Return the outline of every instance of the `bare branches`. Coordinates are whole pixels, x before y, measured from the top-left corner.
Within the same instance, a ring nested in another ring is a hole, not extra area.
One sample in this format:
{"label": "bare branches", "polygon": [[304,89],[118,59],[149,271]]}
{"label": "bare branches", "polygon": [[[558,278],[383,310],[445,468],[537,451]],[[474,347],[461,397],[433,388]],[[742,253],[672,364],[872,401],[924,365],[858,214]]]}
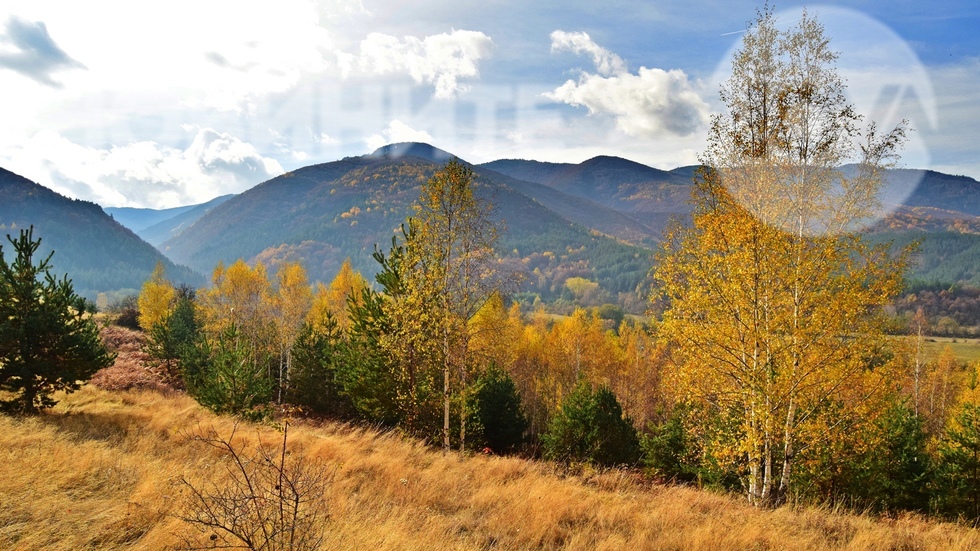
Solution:
{"label": "bare branches", "polygon": [[187,493],[185,507],[175,516],[197,528],[198,537],[185,539],[182,549],[243,549],[268,551],[311,550],[319,548],[328,517],[324,495],[329,477],[321,464],[305,462],[302,456],[293,457],[287,449],[288,423],[283,426],[281,446],[271,447],[260,442],[252,451],[241,437],[236,438],[237,424],[228,437],[221,437],[213,427],[193,436],[193,440],[220,453],[225,477],[218,475],[206,481],[192,481],[181,475],[176,483]]}

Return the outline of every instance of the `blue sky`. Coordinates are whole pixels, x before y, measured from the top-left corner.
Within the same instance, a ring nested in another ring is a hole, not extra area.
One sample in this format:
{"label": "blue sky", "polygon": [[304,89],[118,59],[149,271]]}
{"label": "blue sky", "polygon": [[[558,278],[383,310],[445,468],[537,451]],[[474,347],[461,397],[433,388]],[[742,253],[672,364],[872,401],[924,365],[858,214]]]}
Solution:
{"label": "blue sky", "polygon": [[[439,1],[416,3],[367,0],[291,0],[247,3],[224,0],[48,2],[9,0],[0,9],[0,80],[4,88],[0,165],[67,195],[111,206],[168,207],[205,201],[217,195],[241,191],[290,169],[368,152],[390,141],[426,141],[476,163],[511,157],[576,163],[599,154],[617,155],[665,169],[694,163],[704,146],[709,116],[722,108],[716,94],[727,60],[759,5],[754,2],[642,1],[480,2]],[[928,2],[902,0],[809,4],[841,53],[839,68],[850,84],[850,100],[871,119],[888,126],[906,117],[915,129],[904,156],[905,167],[928,168],[980,178],[980,6],[968,1]],[[782,25],[797,19],[801,4],[774,4]]]}

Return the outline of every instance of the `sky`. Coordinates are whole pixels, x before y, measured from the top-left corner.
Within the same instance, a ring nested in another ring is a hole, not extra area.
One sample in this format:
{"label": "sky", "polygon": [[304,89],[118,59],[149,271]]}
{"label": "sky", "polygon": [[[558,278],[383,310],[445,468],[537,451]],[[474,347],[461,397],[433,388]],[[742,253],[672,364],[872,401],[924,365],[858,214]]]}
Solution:
{"label": "sky", "polygon": [[[616,155],[665,170],[695,163],[704,147],[711,116],[725,108],[717,96],[729,60],[761,3],[711,0],[514,2],[501,0],[405,2],[370,0],[280,0],[272,3],[223,0],[170,0],[166,2],[5,0],[0,9],[0,166],[66,195],[110,206],[166,208],[203,202],[222,194],[238,193],[291,169],[368,153],[389,142],[423,141],[477,164],[505,157],[576,163],[598,155]],[[858,0],[805,6],[824,26],[839,56],[838,69],[848,82],[848,98],[868,120],[888,129],[906,118],[913,129],[901,165],[980,177],[980,6],[974,1]],[[781,27],[799,20],[802,4],[773,4]]]}

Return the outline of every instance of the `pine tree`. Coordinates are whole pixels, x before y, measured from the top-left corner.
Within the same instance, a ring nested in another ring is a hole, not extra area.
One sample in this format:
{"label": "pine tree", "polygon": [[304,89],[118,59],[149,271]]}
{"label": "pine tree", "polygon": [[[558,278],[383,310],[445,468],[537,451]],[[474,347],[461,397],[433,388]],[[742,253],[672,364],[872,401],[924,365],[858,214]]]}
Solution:
{"label": "pine tree", "polygon": [[640,445],[636,430],[629,418],[624,416],[621,407],[613,393],[606,386],[594,390],[585,380],[581,380],[574,390],[564,401],[559,412],[553,416],[543,440],[545,457],[552,460],[568,462],[586,462],[602,466],[627,465],[636,463],[640,458]]}
{"label": "pine tree", "polygon": [[8,411],[33,414],[56,403],[51,396],[55,391],[73,392],[97,371],[110,365],[113,359],[100,340],[97,326],[87,311],[88,306],[85,300],[75,294],[71,281],[66,275],[59,281],[51,273],[53,252],[35,265],[34,257],[41,243],[41,239],[33,240],[33,227],[21,231],[18,239],[7,238],[16,253],[14,263],[7,263],[0,245],[0,389],[12,397],[0,401],[0,407]]}
{"label": "pine tree", "polygon": [[973,522],[980,520],[980,362],[971,369],[954,415],[946,429],[945,437],[939,447],[939,459],[938,463],[936,505],[939,511],[951,517],[964,517]]}

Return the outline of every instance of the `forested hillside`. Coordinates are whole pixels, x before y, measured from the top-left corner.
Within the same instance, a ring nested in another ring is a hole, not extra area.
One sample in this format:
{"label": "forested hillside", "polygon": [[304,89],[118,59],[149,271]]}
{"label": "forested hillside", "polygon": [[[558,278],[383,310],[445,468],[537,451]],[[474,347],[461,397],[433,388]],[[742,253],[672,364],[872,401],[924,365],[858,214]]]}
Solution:
{"label": "forested hillside", "polygon": [[[137,290],[152,272],[157,262],[163,262],[174,280],[197,286],[205,282],[200,275],[185,267],[176,265],[151,246],[109,216],[97,204],[67,198],[11,172],[0,168],[0,238],[8,234],[15,234],[18,228],[35,227],[34,236],[42,239],[40,252],[46,255],[52,250],[56,251],[52,261],[55,271],[60,274],[68,273],[73,280],[77,293],[94,301],[98,293],[123,289]],[[4,251],[10,250],[7,241],[3,238]]]}
{"label": "forested hillside", "polygon": [[[219,205],[160,248],[169,256],[200,271],[210,271],[220,261],[227,264],[239,258],[262,261],[272,267],[284,261],[301,261],[315,280],[327,281],[334,275],[348,256],[357,270],[369,275],[378,270],[371,256],[376,245],[385,248],[411,212],[409,208],[418,196],[419,188],[450,155],[425,144],[408,144],[395,155],[385,148],[373,154],[299,169],[263,183]],[[477,169],[476,192],[496,205],[495,218],[507,226],[499,245],[505,262],[528,274],[523,292],[539,294],[545,301],[572,295],[563,285],[570,277],[581,277],[597,282],[612,301],[622,292],[641,298],[641,285],[651,266],[650,251],[628,245],[569,220],[520,192],[519,183],[505,176]]]}

